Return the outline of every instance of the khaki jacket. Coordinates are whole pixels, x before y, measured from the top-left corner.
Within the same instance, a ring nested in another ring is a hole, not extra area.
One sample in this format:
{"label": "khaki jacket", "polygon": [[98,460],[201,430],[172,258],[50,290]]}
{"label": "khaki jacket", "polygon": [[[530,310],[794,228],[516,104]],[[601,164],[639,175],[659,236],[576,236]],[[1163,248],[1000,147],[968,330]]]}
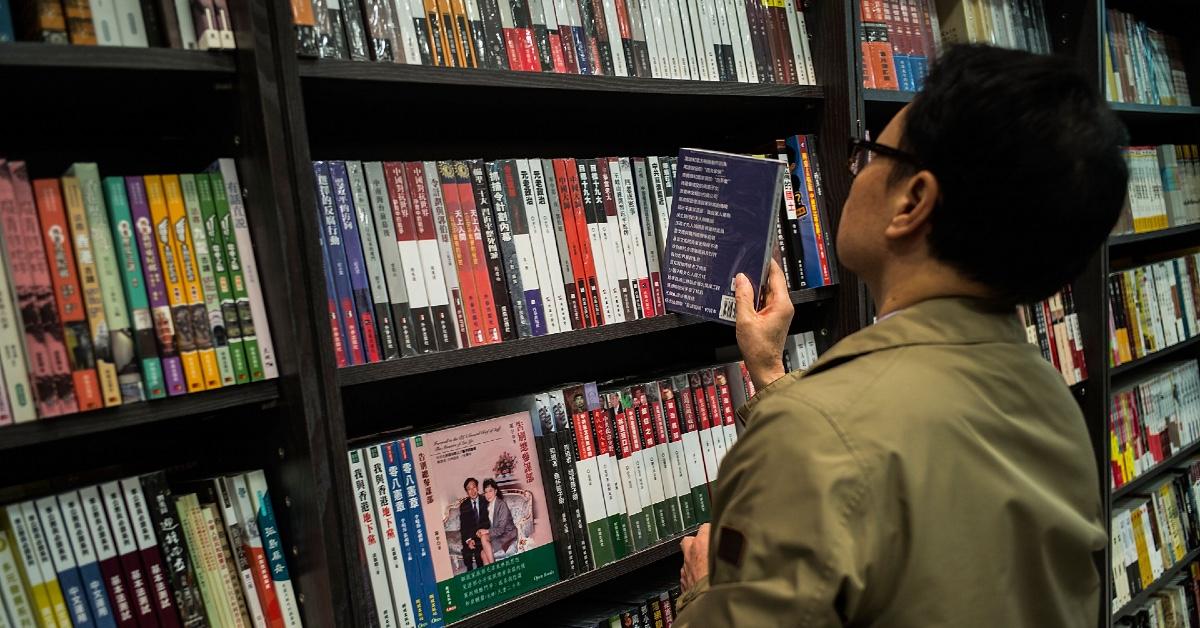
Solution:
{"label": "khaki jacket", "polygon": [[842,340],[805,373],[792,373],[763,389],[739,411],[746,428],[719,468],[709,558],[710,577],[685,594],[676,626],[1076,627],[1094,628],[1098,622],[1100,583],[1092,556],[1107,544],[1095,461],[1082,413],[1057,371],[1028,343],[1015,313],[994,313],[973,299],[945,298],[921,302]]}

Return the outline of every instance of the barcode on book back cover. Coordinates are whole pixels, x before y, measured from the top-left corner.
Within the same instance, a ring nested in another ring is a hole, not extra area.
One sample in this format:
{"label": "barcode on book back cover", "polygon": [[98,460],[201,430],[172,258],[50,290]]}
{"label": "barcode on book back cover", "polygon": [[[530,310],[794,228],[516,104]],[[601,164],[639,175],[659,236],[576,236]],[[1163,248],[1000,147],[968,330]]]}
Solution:
{"label": "barcode on book back cover", "polygon": [[719,311],[718,315],[721,320],[734,321],[736,318],[736,302],[734,297],[729,295],[722,295],[721,297]]}

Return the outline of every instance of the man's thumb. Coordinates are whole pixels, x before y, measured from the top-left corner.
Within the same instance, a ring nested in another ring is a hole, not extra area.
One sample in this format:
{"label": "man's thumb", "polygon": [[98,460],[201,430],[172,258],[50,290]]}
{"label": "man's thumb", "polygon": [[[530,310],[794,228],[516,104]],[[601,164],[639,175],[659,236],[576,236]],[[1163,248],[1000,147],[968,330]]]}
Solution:
{"label": "man's thumb", "polygon": [[754,305],[754,292],[752,284],[749,280],[743,273],[739,273],[735,279],[735,290],[736,318],[748,320],[756,313],[756,309]]}

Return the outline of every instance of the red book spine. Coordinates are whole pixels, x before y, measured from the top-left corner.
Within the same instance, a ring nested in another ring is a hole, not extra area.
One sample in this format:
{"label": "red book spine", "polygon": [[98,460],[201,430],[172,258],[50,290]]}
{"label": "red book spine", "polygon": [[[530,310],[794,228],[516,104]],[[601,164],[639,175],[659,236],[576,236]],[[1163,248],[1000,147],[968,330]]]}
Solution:
{"label": "red book spine", "polygon": [[563,44],[564,38],[561,30],[551,30],[549,34],[550,49],[553,66],[553,71],[557,73],[579,73],[577,72],[571,72],[563,53]]}
{"label": "red book spine", "polygon": [[588,297],[587,278],[585,264],[581,254],[575,203],[571,191],[567,170],[568,166],[565,159],[554,159],[553,163],[554,171],[554,184],[558,191],[563,218],[564,231],[572,270],[572,281],[580,306],[582,319],[585,327],[595,327],[596,323]]}
{"label": "red book spine", "polygon": [[604,408],[592,410],[591,416],[595,439],[597,444],[596,453],[599,455],[613,455],[613,440],[612,425],[609,420],[609,410]]}
{"label": "red book spine", "polygon": [[[435,273],[442,267],[436,255],[424,255],[426,250],[440,250],[432,213],[430,191],[427,187],[425,169],[422,162],[405,162],[404,167],[407,177],[407,188],[410,194],[411,226],[422,251],[420,261],[424,275],[421,279],[429,290],[431,317],[437,347],[444,350],[463,347],[461,335],[466,332],[461,325],[459,336],[455,334],[455,320],[458,308],[445,283],[446,277],[441,277],[443,284],[439,286],[428,278],[441,276]],[[427,246],[432,241],[433,247]],[[435,295],[436,290],[442,291]]]}
{"label": "red book spine", "polygon": [[471,272],[482,320],[483,340],[484,344],[501,342],[501,331],[483,239],[470,173],[466,162],[454,161],[459,203],[461,207],[466,238],[466,259]]}
{"label": "red book spine", "polygon": [[475,286],[474,272],[470,265],[467,250],[467,242],[468,238],[463,208],[459,194],[459,188],[453,162],[443,161],[437,162],[438,174],[441,185],[451,248],[458,279],[460,294],[463,302],[464,318],[469,346],[480,346],[487,343],[484,334],[484,325],[479,296]]}
{"label": "red book spine", "polygon": [[541,1],[539,0],[510,0],[515,27],[516,47],[520,56],[520,69],[528,71],[541,72],[542,68],[540,55],[534,39],[532,20],[528,6],[528,1]]}
{"label": "red book spine", "polygon": [[70,234],[58,179],[40,179],[33,182],[46,253],[50,268],[50,277],[64,334],[64,341],[72,371],[72,378],[80,410],[85,411],[104,407],[91,350],[91,343]]}
{"label": "red book spine", "polygon": [[[557,53],[563,60],[563,68],[566,73],[576,74],[580,74],[580,70],[574,47],[571,25],[567,23],[569,20],[567,15],[556,15],[559,24],[557,38]],[[568,0],[573,2],[576,0]]]}
{"label": "red book spine", "polygon": [[[713,425],[710,417],[709,404],[706,398],[706,393],[703,384],[691,386],[693,409],[700,429],[705,430],[710,429]],[[699,381],[699,375],[693,374],[697,376],[694,381]],[[693,381],[693,377],[689,375],[689,381]]]}
{"label": "red book spine", "polygon": [[587,220],[583,204],[581,185],[578,174],[578,165],[575,159],[566,159],[564,163],[568,182],[570,202],[574,219],[574,228],[580,247],[580,255],[585,282],[585,300],[580,303],[587,303],[593,325],[598,326],[605,323],[601,302],[594,254],[592,249]]}
{"label": "red book spine", "polygon": [[736,417],[729,385],[725,378],[724,371],[719,371],[714,368],[714,378],[717,382],[716,389],[716,394],[722,422],[725,426],[735,425]]}

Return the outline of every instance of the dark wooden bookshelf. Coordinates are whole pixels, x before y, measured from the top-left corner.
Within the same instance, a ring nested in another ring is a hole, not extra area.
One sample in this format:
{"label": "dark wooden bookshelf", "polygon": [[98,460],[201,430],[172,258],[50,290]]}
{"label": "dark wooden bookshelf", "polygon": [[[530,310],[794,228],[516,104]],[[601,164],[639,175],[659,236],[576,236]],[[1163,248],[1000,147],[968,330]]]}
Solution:
{"label": "dark wooden bookshelf", "polygon": [[640,569],[670,557],[678,555],[681,551],[680,539],[695,532],[695,527],[680,535],[658,543],[607,565],[573,578],[566,579],[526,594],[451,624],[455,628],[481,628],[517,618],[596,586],[628,575]]}
{"label": "dark wooden bookshelf", "polygon": [[765,84],[607,76],[592,76],[483,69],[450,68],[403,64],[332,60],[304,59],[299,63],[301,78],[340,81],[362,81],[406,84],[411,86],[440,85],[532,90],[556,90],[637,93],[708,97],[819,99],[824,98],[824,90],[821,86],[801,85]]}
{"label": "dark wooden bookshelf", "polygon": [[908,103],[912,101],[916,93],[914,92],[896,90],[876,89],[862,89],[864,101],[868,102],[887,103]]}
{"label": "dark wooden bookshelf", "polygon": [[1181,354],[1192,349],[1200,343],[1200,336],[1195,336],[1132,361],[1109,369],[1109,375],[1114,379],[1124,376],[1134,371],[1140,370],[1148,365],[1160,363],[1173,356]]}
{"label": "dark wooden bookshelf", "polygon": [[1162,462],[1156,465],[1124,485],[1112,491],[1112,499],[1116,501],[1138,492],[1153,483],[1165,473],[1200,451],[1200,440],[1186,446]]}
{"label": "dark wooden bookshelf", "polygon": [[[443,352],[339,369],[338,379],[341,386],[350,386],[487,363],[518,357],[583,346],[590,346],[618,339],[634,337],[678,328],[704,324],[715,324],[701,319],[673,314],[532,338],[524,338],[492,345]],[[837,296],[836,287],[829,287],[790,292],[793,303],[797,305],[832,300]]]}
{"label": "dark wooden bookshelf", "polygon": [[1200,233],[1200,223],[1197,223],[1148,232],[1116,235],[1109,238],[1108,246],[1112,250],[1122,253],[1135,248],[1144,248],[1148,246],[1153,246],[1160,249],[1167,249],[1183,240],[1190,240]]}
{"label": "dark wooden bookshelf", "polygon": [[217,413],[234,408],[260,406],[276,402],[279,398],[279,384],[274,381],[261,381],[176,397],[136,403],[7,426],[0,429],[0,451],[12,450],[31,445],[41,445],[79,436],[93,436],[148,424],[194,418]]}
{"label": "dark wooden bookshelf", "polygon": [[1119,619],[1136,612],[1154,595],[1162,589],[1175,581],[1183,572],[1185,568],[1200,557],[1200,547],[1188,552],[1182,560],[1177,562],[1168,569],[1148,586],[1132,598],[1130,602],[1126,604],[1112,614],[1111,619]]}
{"label": "dark wooden bookshelf", "polygon": [[1110,108],[1119,113],[1133,117],[1147,117],[1151,116],[1164,117],[1171,117],[1183,122],[1189,117],[1200,116],[1200,106],[1178,106],[1131,103],[1109,102]]}
{"label": "dark wooden bookshelf", "polygon": [[206,51],[159,48],[135,48],[131,47],[55,45],[33,42],[0,42],[0,68],[51,68],[76,71],[83,70],[117,70],[163,72],[233,74],[236,70],[234,51]]}

